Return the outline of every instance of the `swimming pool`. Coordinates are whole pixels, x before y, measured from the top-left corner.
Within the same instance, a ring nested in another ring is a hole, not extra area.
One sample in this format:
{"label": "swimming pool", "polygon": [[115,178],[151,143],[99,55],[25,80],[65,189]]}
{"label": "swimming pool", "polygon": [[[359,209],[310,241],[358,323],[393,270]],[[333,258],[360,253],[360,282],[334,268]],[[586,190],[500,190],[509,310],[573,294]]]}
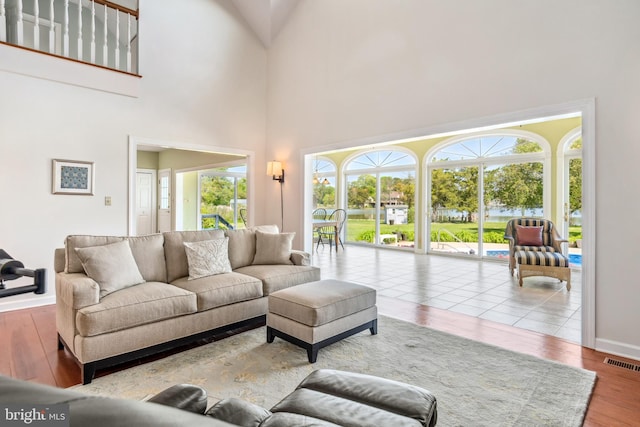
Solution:
{"label": "swimming pool", "polygon": [[[487,250],[486,255],[491,257],[506,258],[508,257],[509,251],[507,250]],[[581,254],[577,254],[571,253],[569,256],[569,261],[571,265],[581,266],[582,262],[582,258]]]}

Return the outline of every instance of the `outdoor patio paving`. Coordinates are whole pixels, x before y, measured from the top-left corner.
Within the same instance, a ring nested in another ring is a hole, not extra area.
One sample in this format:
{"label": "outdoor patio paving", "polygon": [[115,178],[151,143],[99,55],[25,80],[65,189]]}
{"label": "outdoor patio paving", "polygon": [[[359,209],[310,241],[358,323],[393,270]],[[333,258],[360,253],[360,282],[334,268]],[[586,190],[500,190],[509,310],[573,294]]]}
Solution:
{"label": "outdoor patio paving", "polygon": [[558,337],[577,343],[581,342],[581,273],[579,269],[572,269],[571,291],[567,291],[564,283],[552,278],[537,277],[525,278],[523,288],[518,286],[517,278],[511,277],[506,261],[483,261],[438,255],[422,255],[411,252],[352,245],[347,245],[336,254],[335,249],[330,252],[328,245],[313,254],[313,263],[322,269],[322,279],[333,278],[361,283],[375,288],[380,295],[448,310]]}

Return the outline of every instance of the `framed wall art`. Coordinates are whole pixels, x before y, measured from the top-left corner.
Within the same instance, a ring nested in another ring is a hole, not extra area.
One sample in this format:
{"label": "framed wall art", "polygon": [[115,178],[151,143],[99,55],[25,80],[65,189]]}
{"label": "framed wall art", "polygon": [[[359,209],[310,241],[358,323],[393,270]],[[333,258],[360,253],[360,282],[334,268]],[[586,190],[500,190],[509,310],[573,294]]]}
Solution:
{"label": "framed wall art", "polygon": [[53,176],[52,183],[53,183],[52,190],[53,194],[81,195],[94,195],[94,179],[95,175],[94,162],[93,162],[54,159],[53,158],[52,169]]}

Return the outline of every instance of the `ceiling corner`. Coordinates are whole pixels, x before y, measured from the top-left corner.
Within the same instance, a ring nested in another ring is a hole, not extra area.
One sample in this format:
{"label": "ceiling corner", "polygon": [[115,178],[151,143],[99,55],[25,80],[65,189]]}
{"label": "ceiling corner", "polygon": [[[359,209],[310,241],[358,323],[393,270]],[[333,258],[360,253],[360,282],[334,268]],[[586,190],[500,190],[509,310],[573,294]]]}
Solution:
{"label": "ceiling corner", "polygon": [[269,48],[283,27],[285,26],[290,15],[299,2],[299,0],[231,0],[233,4],[267,49]]}

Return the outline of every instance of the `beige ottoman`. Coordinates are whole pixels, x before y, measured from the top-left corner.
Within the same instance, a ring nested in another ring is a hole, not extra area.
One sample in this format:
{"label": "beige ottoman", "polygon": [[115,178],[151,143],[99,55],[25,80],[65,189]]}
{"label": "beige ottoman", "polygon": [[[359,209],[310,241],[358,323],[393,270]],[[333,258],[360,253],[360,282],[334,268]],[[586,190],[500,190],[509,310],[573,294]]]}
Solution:
{"label": "beige ottoman", "polygon": [[267,329],[267,342],[272,343],[276,336],[306,349],[310,363],[315,363],[319,349],[364,330],[369,329],[372,335],[377,334],[377,320],[376,291],[370,287],[338,280],[321,280],[291,287],[270,294],[268,298]]}

